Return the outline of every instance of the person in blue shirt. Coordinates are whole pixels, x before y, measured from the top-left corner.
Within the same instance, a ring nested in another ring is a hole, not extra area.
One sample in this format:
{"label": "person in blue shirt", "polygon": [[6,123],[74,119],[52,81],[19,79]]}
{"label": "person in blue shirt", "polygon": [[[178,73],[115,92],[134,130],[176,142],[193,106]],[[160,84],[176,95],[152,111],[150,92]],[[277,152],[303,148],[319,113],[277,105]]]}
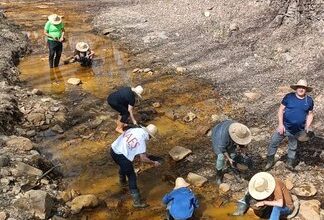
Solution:
{"label": "person in blue shirt", "polygon": [[188,187],[190,184],[186,182],[183,178],[179,177],[175,180],[175,185],[174,190],[164,196],[162,201],[166,206],[167,204],[167,219],[170,220],[184,220],[188,219],[192,217],[194,212],[199,206],[198,201],[194,194]]}
{"label": "person in blue shirt", "polygon": [[288,151],[287,168],[292,169],[293,171],[296,157],[297,143],[298,145],[297,139],[299,134],[304,131],[307,133],[310,129],[313,119],[313,111],[314,103],[312,98],[306,94],[308,92],[312,92],[312,88],[308,86],[306,80],[299,80],[296,84],[289,86],[296,91],[285,95],[282,101],[278,111],[278,118],[279,124],[277,129],[273,135],[270,143],[268,147],[267,162],[265,170],[270,170],[275,163],[274,158],[277,151],[278,146],[284,139],[286,136],[288,139]]}

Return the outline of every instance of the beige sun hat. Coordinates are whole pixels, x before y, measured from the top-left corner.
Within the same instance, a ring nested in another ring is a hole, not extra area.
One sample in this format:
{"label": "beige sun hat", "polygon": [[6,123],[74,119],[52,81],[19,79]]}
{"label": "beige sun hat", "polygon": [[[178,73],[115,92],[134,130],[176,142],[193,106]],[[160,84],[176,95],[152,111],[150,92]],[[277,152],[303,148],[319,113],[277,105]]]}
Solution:
{"label": "beige sun hat", "polygon": [[79,42],[76,44],[76,48],[75,46],[76,50],[77,50],[81,52],[85,52],[89,50],[89,48],[90,48],[88,44],[84,42]]}
{"label": "beige sun hat", "polygon": [[253,176],[249,182],[248,189],[249,193],[254,199],[259,200],[263,200],[269,197],[274,191],[276,185],[274,177],[269,173],[265,172],[259,172]]}
{"label": "beige sun hat", "polygon": [[313,88],[308,86],[307,81],[303,79],[299,80],[296,84],[291,85],[290,87],[295,90],[299,87],[302,87],[306,89],[306,92],[310,92],[314,89]]}
{"label": "beige sun hat", "polygon": [[240,123],[234,122],[229,127],[229,133],[232,140],[236,143],[240,145],[246,145],[250,143],[252,138],[251,133],[251,132],[248,127]]}
{"label": "beige sun hat", "polygon": [[57,25],[61,23],[62,21],[62,16],[60,16],[56,14],[51,14],[53,15],[49,15],[48,18],[48,19],[52,24]]}
{"label": "beige sun hat", "polygon": [[132,87],[131,90],[137,94],[140,98],[142,98],[141,94],[142,94],[144,90],[142,86],[139,85],[139,86],[134,87],[136,88]]}
{"label": "beige sun hat", "polygon": [[158,130],[156,126],[154,124],[150,124],[145,127],[143,126],[140,127],[142,128],[151,136],[154,138],[155,138],[155,134],[156,134]]}
{"label": "beige sun hat", "polygon": [[186,182],[183,178],[179,177],[178,177],[175,182],[175,185],[174,190],[177,189],[184,187],[188,187],[190,184]]}

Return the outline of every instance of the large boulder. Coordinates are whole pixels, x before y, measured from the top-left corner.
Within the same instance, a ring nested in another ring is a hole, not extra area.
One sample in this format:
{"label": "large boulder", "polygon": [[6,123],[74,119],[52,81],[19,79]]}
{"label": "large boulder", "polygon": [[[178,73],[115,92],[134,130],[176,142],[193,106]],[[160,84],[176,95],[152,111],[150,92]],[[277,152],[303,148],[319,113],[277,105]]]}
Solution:
{"label": "large boulder", "polygon": [[203,186],[204,183],[207,182],[207,179],[204,177],[194,173],[190,172],[187,177],[188,182],[193,185],[196,186],[200,187]]}
{"label": "large boulder", "polygon": [[31,140],[27,138],[23,137],[11,136],[6,142],[6,146],[11,149],[15,149],[24,151],[28,151],[33,149],[33,144]]}
{"label": "large boulder", "polygon": [[70,202],[67,203],[68,206],[70,206],[72,214],[76,214],[80,212],[83,209],[81,208],[95,207],[99,204],[97,197],[94,195],[88,194],[90,195],[82,195],[75,198]]}
{"label": "large boulder", "polygon": [[316,200],[302,200],[300,201],[300,205],[299,216],[304,220],[320,220],[320,205],[321,205],[320,201]]}
{"label": "large boulder", "polygon": [[177,146],[173,147],[169,152],[170,157],[171,156],[173,160],[177,161],[181,160],[187,156],[189,154],[193,152],[189,149],[179,146]]}
{"label": "large boulder", "polygon": [[18,199],[14,204],[17,208],[25,210],[29,212],[33,213],[34,216],[40,219],[48,219],[51,213],[52,208],[54,207],[54,203],[53,200],[47,192],[40,190],[31,190],[27,192],[26,192],[24,196]]}
{"label": "large boulder", "polygon": [[297,196],[308,197],[314,196],[317,192],[316,188],[315,187],[312,183],[305,183],[303,184],[298,186],[294,188],[293,192],[297,195]]}

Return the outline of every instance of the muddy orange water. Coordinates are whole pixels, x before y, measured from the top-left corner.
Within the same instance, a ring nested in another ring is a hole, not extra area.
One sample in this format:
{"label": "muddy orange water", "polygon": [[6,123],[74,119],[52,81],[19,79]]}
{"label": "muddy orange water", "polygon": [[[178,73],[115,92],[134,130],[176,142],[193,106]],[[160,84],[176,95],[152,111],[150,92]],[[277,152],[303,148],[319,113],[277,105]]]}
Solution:
{"label": "muddy orange water", "polygon": [[[104,36],[95,35],[92,31],[91,18],[95,15],[96,9],[100,8],[100,1],[28,1],[6,1],[2,0],[0,4],[8,18],[20,24],[33,45],[34,52],[30,55],[21,60],[19,67],[21,74],[21,80],[31,87],[40,89],[47,94],[66,102],[85,93],[90,94],[94,100],[102,100],[116,87],[124,85],[131,85],[142,84],[145,89],[144,99],[141,103],[149,101],[158,101],[163,105],[155,111],[159,112],[150,122],[155,123],[159,129],[159,135],[157,139],[149,142],[148,151],[152,154],[161,156],[166,160],[159,168],[153,168],[139,164],[135,166],[143,171],[138,174],[138,180],[139,188],[151,207],[141,210],[132,209],[130,196],[120,191],[117,178],[117,168],[107,155],[107,148],[118,135],[114,131],[114,118],[109,110],[95,105],[89,110],[96,113],[94,121],[99,120],[104,121],[106,127],[98,129],[90,129],[88,121],[72,127],[60,136],[42,139],[43,145],[48,147],[42,151],[51,155],[52,159],[57,159],[64,164],[64,182],[67,190],[72,189],[76,190],[83,194],[95,194],[102,201],[106,201],[110,209],[103,203],[98,208],[85,210],[80,214],[69,219],[92,219],[96,220],[111,219],[164,219],[164,208],[160,201],[163,195],[173,189],[173,185],[161,178],[166,174],[171,173],[177,164],[168,159],[168,152],[173,146],[186,144],[190,148],[187,140],[192,140],[192,145],[199,146],[195,141],[198,137],[196,129],[199,124],[206,124],[212,114],[224,113],[230,115],[234,111],[230,103],[223,100],[214,93],[212,86],[201,81],[183,76],[159,73],[163,69],[155,70],[151,73],[132,73],[133,67],[128,66],[129,55]],[[64,16],[63,20],[65,24],[66,38],[62,60],[71,55],[75,44],[79,41],[87,41],[96,54],[94,65],[90,68],[84,68],[77,64],[63,65],[53,71],[49,71],[46,45],[42,33],[48,14],[56,13]],[[229,213],[233,212],[235,204],[227,201],[218,195],[217,189],[212,180],[201,188],[193,188],[200,201],[200,207],[197,213],[197,219],[252,219],[254,215],[248,214],[243,217],[230,217]],[[164,113],[182,107],[196,112],[198,117],[194,123],[185,124],[181,119],[175,121],[168,118]],[[81,86],[71,86],[67,84],[67,80],[72,77],[80,78],[82,82]],[[67,106],[70,111],[75,111],[75,107]],[[115,203],[119,203],[118,208],[113,208]],[[184,178],[190,170],[182,174]],[[213,154],[211,150],[207,153]]]}

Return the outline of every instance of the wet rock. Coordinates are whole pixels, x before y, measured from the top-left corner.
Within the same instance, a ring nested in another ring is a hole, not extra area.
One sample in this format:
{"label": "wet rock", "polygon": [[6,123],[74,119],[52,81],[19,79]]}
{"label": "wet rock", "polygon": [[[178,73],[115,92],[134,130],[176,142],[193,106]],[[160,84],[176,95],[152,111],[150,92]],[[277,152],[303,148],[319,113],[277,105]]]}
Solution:
{"label": "wet rock", "polygon": [[16,166],[17,174],[18,176],[22,175],[26,175],[41,176],[43,173],[43,171],[34,167],[29,165],[22,162],[16,162]]}
{"label": "wet rock", "polygon": [[219,186],[219,191],[222,193],[227,193],[230,189],[230,185],[226,183],[221,183]]}
{"label": "wet rock", "polygon": [[105,35],[109,35],[109,34],[114,32],[117,30],[114,28],[107,28],[103,30],[102,29],[102,34]]}
{"label": "wet rock", "polygon": [[9,156],[5,155],[0,155],[0,168],[8,166],[10,162],[10,160]]}
{"label": "wet rock", "polygon": [[54,203],[52,199],[47,192],[40,190],[31,190],[27,192],[25,192],[27,193],[23,196],[27,199],[29,208],[28,210],[32,212],[37,217],[41,219],[47,219],[49,216],[53,207],[54,207]]}
{"label": "wet rock", "polygon": [[78,78],[69,78],[67,82],[69,84],[74,85],[78,85],[82,83],[80,79]]}
{"label": "wet rock", "polygon": [[238,31],[239,29],[239,27],[237,23],[231,23],[229,27],[229,30],[233,32],[234,31]]}
{"label": "wet rock", "polygon": [[155,108],[160,108],[161,107],[161,103],[159,102],[155,102],[151,105]]}
{"label": "wet rock", "polygon": [[245,92],[244,94],[249,100],[253,101],[258,100],[261,96],[261,94],[260,93],[252,92]]}
{"label": "wet rock", "polygon": [[307,197],[314,196],[317,192],[317,191],[315,187],[312,183],[305,183],[301,185],[294,188],[293,192],[298,196]]}
{"label": "wet rock", "polygon": [[72,208],[71,209],[72,214],[76,214],[80,212],[83,209],[81,208],[95,207],[99,204],[97,197],[94,195],[88,194],[90,195],[82,195],[75,198],[70,202],[66,204],[68,205]]}
{"label": "wet rock", "polygon": [[321,203],[317,200],[302,200],[300,201],[300,205],[299,216],[304,220],[320,220],[320,207]]}
{"label": "wet rock", "polygon": [[1,211],[0,214],[0,220],[6,220],[7,218],[7,213],[3,211]]}
{"label": "wet rock", "polygon": [[65,202],[71,201],[73,199],[80,195],[78,192],[73,189],[72,190],[64,191],[59,194],[59,199],[61,199]]}
{"label": "wet rock", "polygon": [[285,179],[285,183],[286,187],[288,190],[292,190],[294,186],[293,181],[294,183],[293,179],[288,177],[288,178]]}
{"label": "wet rock", "polygon": [[115,209],[119,208],[122,204],[122,200],[118,198],[114,198],[112,197],[110,198],[105,200],[105,201],[107,208],[111,209]]}
{"label": "wet rock", "polygon": [[64,130],[60,127],[62,126],[60,126],[57,124],[51,128],[52,131],[60,134],[64,133]]}
{"label": "wet rock", "polygon": [[191,153],[193,152],[189,149],[179,146],[176,146],[174,147],[169,151],[169,155],[171,156],[173,160],[177,161],[181,160]]}
{"label": "wet rock", "polygon": [[182,67],[176,67],[176,72],[180,74],[182,74],[186,72],[186,68]]}
{"label": "wet rock", "polygon": [[188,179],[189,183],[195,186],[199,187],[203,186],[203,184],[207,182],[207,179],[204,177],[194,173],[190,172],[187,176],[187,181]]}
{"label": "wet rock", "polygon": [[174,111],[175,110],[168,110],[165,112],[165,116],[172,120],[175,120],[179,118],[179,114]]}
{"label": "wet rock", "polygon": [[196,114],[192,113],[194,112],[190,112],[183,118],[183,122],[184,121],[187,123],[191,122],[195,119],[197,118]]}
{"label": "wet rock", "polygon": [[12,136],[6,141],[6,145],[8,148],[15,149],[24,151],[28,151],[32,149],[33,149],[33,144],[31,140],[27,138],[23,137]]}
{"label": "wet rock", "polygon": [[31,93],[35,95],[42,95],[43,94],[41,90],[40,92],[40,90],[35,88],[36,89],[33,89]]}

